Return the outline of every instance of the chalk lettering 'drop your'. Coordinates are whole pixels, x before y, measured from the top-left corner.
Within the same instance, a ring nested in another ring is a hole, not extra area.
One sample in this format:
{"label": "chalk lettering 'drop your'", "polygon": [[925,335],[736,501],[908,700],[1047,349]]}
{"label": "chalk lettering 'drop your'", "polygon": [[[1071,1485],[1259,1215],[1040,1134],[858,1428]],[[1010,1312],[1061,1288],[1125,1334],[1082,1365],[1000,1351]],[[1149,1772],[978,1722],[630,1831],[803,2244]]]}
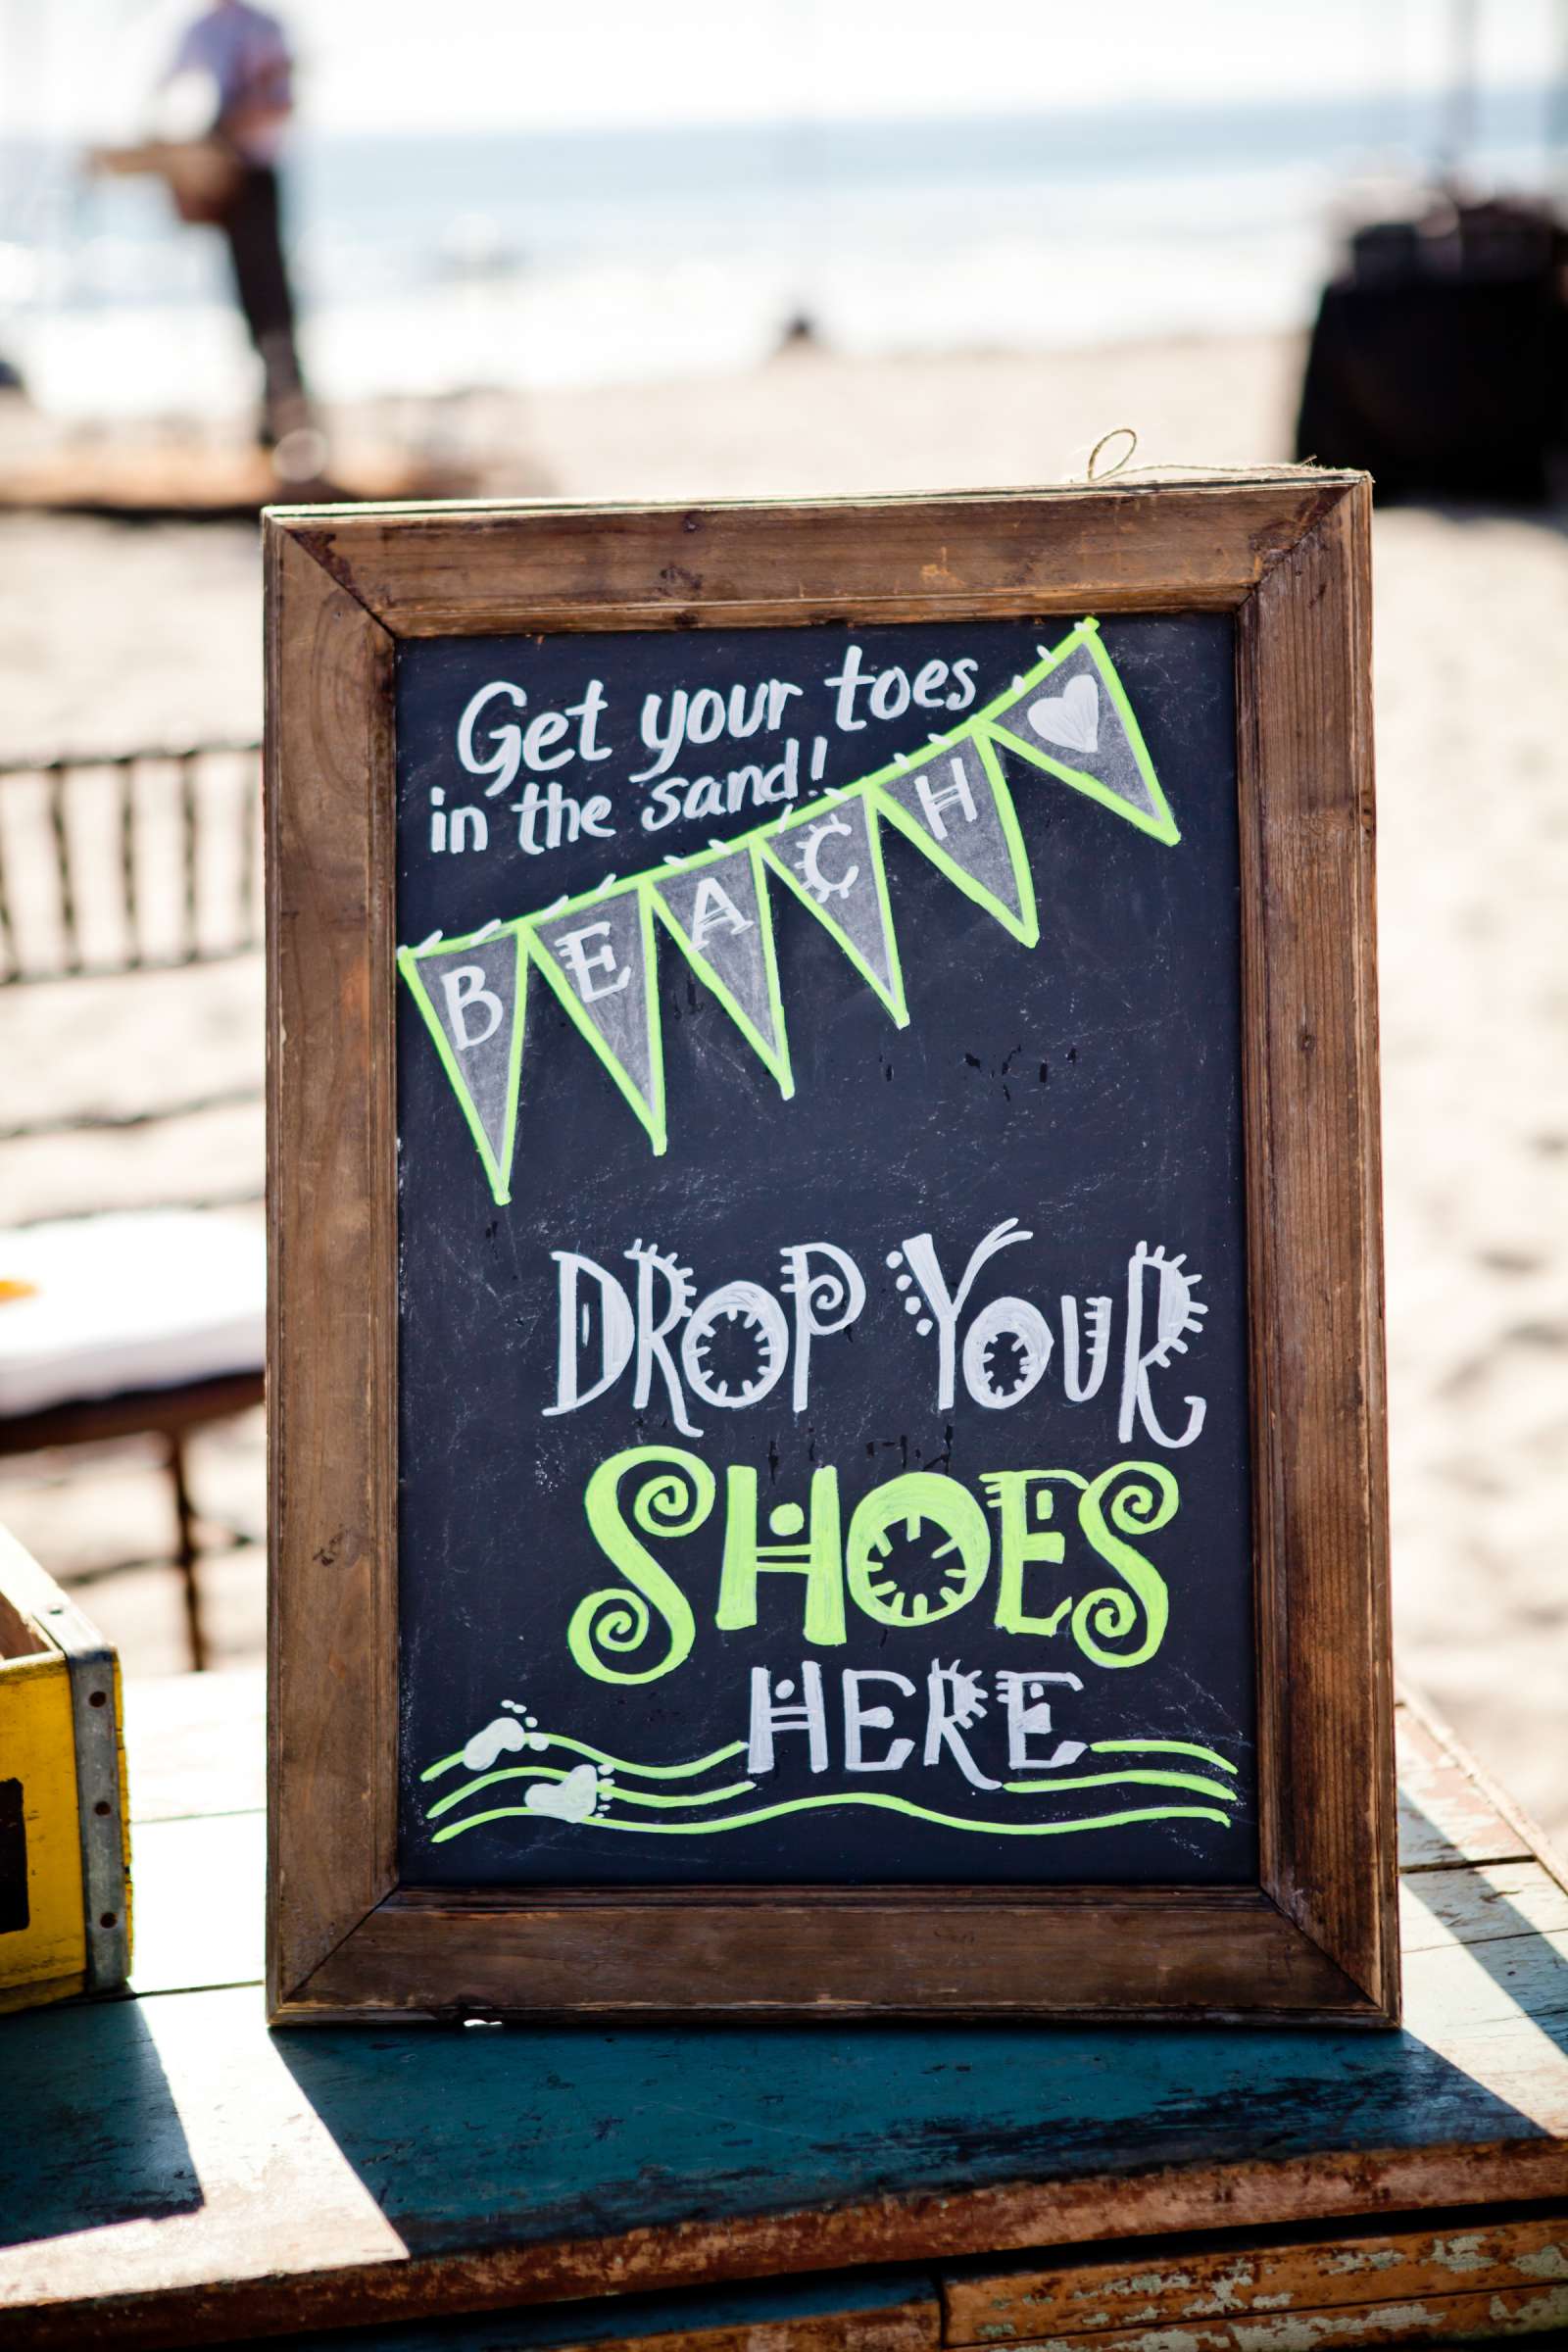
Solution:
{"label": "chalk lettering 'drop your'", "polygon": [[[791,1406],[797,1415],[808,1408],[813,1348],[848,1331],[866,1308],[866,1282],[854,1257],[831,1242],[792,1244],[782,1249],[779,1293],[749,1279],[727,1281],[699,1298],[694,1274],[675,1255],[639,1240],[622,1254],[635,1270],[630,1284],[582,1251],[558,1250],[557,1390],[546,1416],[570,1414],[604,1396],[630,1372],[634,1410],[648,1408],[658,1384],[678,1432],[698,1437],[691,1408],[737,1412],[764,1401],[792,1370]],[[964,1318],[977,1277],[993,1256],[1035,1236],[1009,1218],[986,1235],[970,1255],[960,1280],[950,1289],[929,1232],[910,1236],[885,1255],[916,1337],[936,1340],[936,1408],[952,1409],[960,1376],[968,1398],[988,1410],[1009,1410],[1041,1386],[1056,1351],[1056,1335],[1038,1303],[1014,1294],[993,1298]],[[1124,1445],[1142,1433],[1166,1449],[1190,1446],[1202,1430],[1207,1404],[1200,1395],[1184,1396],[1185,1421],[1169,1428],[1156,1409],[1152,1379],[1200,1332],[1207,1307],[1194,1295],[1201,1279],[1177,1255],[1140,1241],[1127,1259],[1123,1297],[1117,1434]],[[1117,1302],[1108,1293],[1081,1300],[1066,1292],[1057,1300],[1062,1396],[1078,1406],[1100,1395],[1109,1372]],[[724,1364],[712,1361],[721,1341]]]}

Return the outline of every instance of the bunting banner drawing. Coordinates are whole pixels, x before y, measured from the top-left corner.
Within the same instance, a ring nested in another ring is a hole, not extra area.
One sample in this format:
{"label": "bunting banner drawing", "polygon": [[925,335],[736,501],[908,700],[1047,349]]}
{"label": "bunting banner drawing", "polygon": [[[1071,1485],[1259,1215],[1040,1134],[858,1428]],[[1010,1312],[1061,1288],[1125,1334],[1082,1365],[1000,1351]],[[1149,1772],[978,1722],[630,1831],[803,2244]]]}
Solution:
{"label": "bunting banner drawing", "polygon": [[895,764],[869,780],[883,813],[970,898],[987,909],[1025,947],[1034,947],[1040,939],[1033,884],[1015,811],[992,742],[981,734],[951,739],[917,764]]}
{"label": "bunting banner drawing", "polygon": [[1159,785],[1134,712],[1093,620],[1085,619],[1032,670],[976,715],[970,726],[990,733],[1007,749],[1091,797],[1169,847],[1180,839],[1175,820]]}
{"label": "bunting banner drawing", "polygon": [[526,945],[524,924],[514,921],[450,947],[398,952],[397,963],[418,1006],[472,1135],[497,1203],[508,1204],[515,1135],[526,1001]]}
{"label": "bunting banner drawing", "polygon": [[794,812],[761,843],[766,860],[833,936],[902,1029],[908,1017],[873,803],[865,781]]}
{"label": "bunting banner drawing", "polygon": [[1025,948],[1039,943],[1035,885],[1003,762],[1004,754],[1088,797],[1168,848],[1181,838],[1132,708],[1093,618],[1086,618],[966,721],[854,782],[828,791],[705,850],[605,883],[539,912],[492,922],[469,936],[400,949],[397,957],[467,1123],[497,1203],[509,1201],[521,1086],[527,964],[531,959],[662,1154],[667,1141],[654,917],[738,1028],[788,1100],[794,1092],[768,894],[771,875],[820,921],[901,1028],[909,1019],[879,829],[888,822]]}
{"label": "bunting banner drawing", "polygon": [[650,889],[654,905],[696,973],[723,1006],[775,1078],[785,1099],[794,1093],[769,906],[758,842],[754,841],[699,869],[686,865],[655,877]]}
{"label": "bunting banner drawing", "polygon": [[562,1004],[648,1132],[656,1154],[662,1154],[666,1145],[662,1040],[658,1015],[651,890],[641,881],[617,896],[608,888],[524,924],[536,959]]}

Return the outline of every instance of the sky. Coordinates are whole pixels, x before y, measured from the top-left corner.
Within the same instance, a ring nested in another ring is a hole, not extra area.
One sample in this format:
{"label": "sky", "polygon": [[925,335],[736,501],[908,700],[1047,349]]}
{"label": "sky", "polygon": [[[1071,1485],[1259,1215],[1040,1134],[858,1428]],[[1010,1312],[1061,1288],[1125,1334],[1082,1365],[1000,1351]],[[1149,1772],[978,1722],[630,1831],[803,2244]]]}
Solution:
{"label": "sky", "polygon": [[[280,7],[302,56],[302,112],[316,128],[330,131],[477,129],[1029,112],[1137,104],[1203,104],[1441,84],[1448,74],[1462,0],[1120,0],[1094,10],[1059,0],[295,0]],[[0,0],[0,122],[76,135],[113,135],[129,129],[141,92],[192,3],[178,0]],[[1540,83],[1568,56],[1568,0],[1473,0],[1480,73],[1488,84]]]}

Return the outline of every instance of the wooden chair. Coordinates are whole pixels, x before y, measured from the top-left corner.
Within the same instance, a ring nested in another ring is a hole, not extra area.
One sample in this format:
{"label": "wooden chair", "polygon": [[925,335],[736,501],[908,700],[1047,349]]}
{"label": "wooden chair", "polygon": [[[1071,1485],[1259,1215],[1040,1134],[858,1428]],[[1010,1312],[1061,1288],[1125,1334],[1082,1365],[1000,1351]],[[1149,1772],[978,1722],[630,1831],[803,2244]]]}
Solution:
{"label": "wooden chair", "polygon": [[[237,996],[216,1042],[189,986],[153,977],[257,960],[262,937],[259,748],[255,743],[0,766],[0,1061],[9,1081],[0,1093],[0,1455],[152,1435],[164,1445],[193,1667],[208,1662],[198,1579],[201,1528],[187,1478],[186,1442],[194,1429],[251,1408],[263,1398],[265,1258],[260,1227],[221,1216],[263,1195],[260,1140],[231,1132],[226,1184],[193,1125],[231,1111],[255,1119],[261,1097],[261,1032]],[[205,1065],[205,1084],[152,1084],[158,1062]],[[95,1062],[88,1099],[59,1089],[64,1065],[82,1063]],[[114,1055],[103,1040],[124,1022],[126,1049]],[[136,989],[162,991],[151,1017]],[[70,1139],[81,1139],[79,1160],[62,1156]]]}

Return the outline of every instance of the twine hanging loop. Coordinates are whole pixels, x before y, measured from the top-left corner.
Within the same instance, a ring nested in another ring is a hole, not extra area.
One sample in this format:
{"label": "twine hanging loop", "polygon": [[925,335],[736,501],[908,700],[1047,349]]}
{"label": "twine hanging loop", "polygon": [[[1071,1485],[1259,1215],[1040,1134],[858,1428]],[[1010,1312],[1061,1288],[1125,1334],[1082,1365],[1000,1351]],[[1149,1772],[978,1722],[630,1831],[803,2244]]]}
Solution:
{"label": "twine hanging loop", "polygon": [[[1090,482],[1108,479],[1128,466],[1136,452],[1138,441],[1137,430],[1129,425],[1111,428],[1097,441],[1088,459],[1085,478]],[[1107,445],[1124,438],[1127,445],[1113,461],[1097,473],[1097,462]]]}

